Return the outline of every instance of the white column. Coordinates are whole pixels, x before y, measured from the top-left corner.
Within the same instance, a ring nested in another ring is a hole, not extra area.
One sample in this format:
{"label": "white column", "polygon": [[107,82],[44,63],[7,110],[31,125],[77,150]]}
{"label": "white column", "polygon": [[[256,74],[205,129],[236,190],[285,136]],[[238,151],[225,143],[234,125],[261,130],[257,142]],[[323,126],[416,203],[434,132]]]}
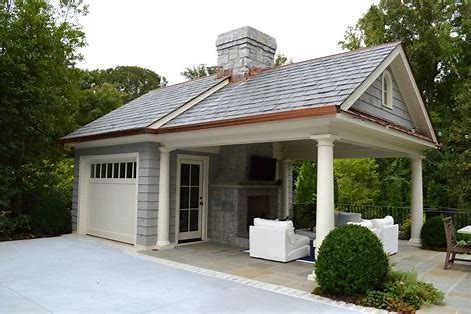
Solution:
{"label": "white column", "polygon": [[321,138],[317,138],[317,188],[316,223],[316,255],[321,244],[325,237],[334,227],[334,187],[333,164],[333,156],[334,138],[330,136],[326,136]]}
{"label": "white column", "polygon": [[170,182],[170,153],[171,149],[164,147],[160,147],[160,164],[159,187],[158,219],[157,240],[157,246],[162,247],[166,246],[170,244],[169,239],[169,204]]}
{"label": "white column", "polygon": [[280,219],[281,218],[285,218],[289,216],[290,216],[290,206],[291,208],[290,199],[290,192],[291,184],[290,180],[291,178],[290,173],[292,170],[292,162],[289,160],[283,160],[282,163],[282,211]]}
{"label": "white column", "polygon": [[423,198],[422,175],[422,161],[423,157],[415,157],[411,158],[412,178],[411,190],[412,195],[411,200],[411,238],[409,244],[416,246],[421,246],[421,240],[420,233],[422,228],[423,222]]}

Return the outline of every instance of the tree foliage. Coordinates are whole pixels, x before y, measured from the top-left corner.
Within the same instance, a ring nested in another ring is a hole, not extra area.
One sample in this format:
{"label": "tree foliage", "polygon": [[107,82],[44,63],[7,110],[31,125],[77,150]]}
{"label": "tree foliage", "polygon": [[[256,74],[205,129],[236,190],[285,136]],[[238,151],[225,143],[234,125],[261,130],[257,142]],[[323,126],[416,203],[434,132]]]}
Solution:
{"label": "tree foliage", "polygon": [[77,50],[85,44],[85,35],[76,23],[77,16],[85,13],[86,9],[80,1],[63,1],[56,7],[44,1],[20,1],[12,2],[2,1],[0,8],[0,91],[0,127],[2,131],[0,135],[0,184],[1,188],[0,201],[0,208],[10,208],[18,212],[26,211],[33,206],[31,200],[21,181],[30,174],[30,170],[36,166],[40,167],[44,160],[58,161],[63,157],[55,142],[59,137],[72,130],[75,124],[72,117],[78,106],[77,87],[78,72],[72,68],[81,57]]}
{"label": "tree foliage", "polygon": [[82,58],[77,50],[85,45],[85,36],[77,19],[88,11],[81,0],[63,0],[55,2],[43,0],[27,1],[12,1],[0,0],[0,129],[0,211],[3,220],[13,221],[17,233],[27,229],[39,234],[56,234],[70,231],[70,211],[73,176],[73,160],[55,143],[59,138],[79,127],[86,124],[148,91],[166,85],[165,78],[149,70],[136,67],[117,67],[112,69],[88,71],[76,69],[76,62]]}
{"label": "tree foliage", "polygon": [[165,77],[159,75],[151,70],[135,66],[116,66],[118,67],[101,70],[86,71],[89,73],[84,74],[81,80],[82,89],[92,89],[107,83],[114,85],[119,93],[123,93],[123,102],[126,103],[149,91],[166,86],[168,82]]}
{"label": "tree foliage", "polygon": [[186,68],[182,73],[181,71],[181,75],[185,77],[186,80],[191,80],[215,74],[217,70],[217,66],[208,66],[204,64],[199,64],[201,65],[194,66],[190,68]]}

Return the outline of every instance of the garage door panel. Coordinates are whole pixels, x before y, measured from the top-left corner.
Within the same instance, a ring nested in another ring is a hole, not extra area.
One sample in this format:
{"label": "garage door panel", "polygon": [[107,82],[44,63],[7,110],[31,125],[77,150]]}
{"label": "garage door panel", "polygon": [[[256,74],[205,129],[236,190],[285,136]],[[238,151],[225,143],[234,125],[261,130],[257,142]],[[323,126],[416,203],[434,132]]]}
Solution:
{"label": "garage door panel", "polygon": [[[87,233],[93,235],[130,243],[135,243],[136,227],[136,198],[137,186],[135,178],[110,178],[106,174],[104,178],[90,178],[89,183],[89,192]],[[120,160],[114,163],[122,163]]]}

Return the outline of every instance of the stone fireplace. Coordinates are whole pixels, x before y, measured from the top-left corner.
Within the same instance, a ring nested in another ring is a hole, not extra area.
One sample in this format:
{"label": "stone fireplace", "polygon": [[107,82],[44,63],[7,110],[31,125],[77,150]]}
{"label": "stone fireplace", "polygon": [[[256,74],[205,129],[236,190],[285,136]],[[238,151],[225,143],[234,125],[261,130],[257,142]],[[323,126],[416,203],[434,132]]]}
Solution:
{"label": "stone fireplace", "polygon": [[248,226],[253,224],[253,218],[257,217],[271,219],[278,218],[278,214],[281,204],[281,184],[273,182],[257,182],[248,180],[249,161],[251,155],[272,157],[273,153],[273,147],[271,143],[261,144],[237,145],[222,147],[219,156],[219,163],[216,174],[209,187],[208,230],[208,235],[211,240],[222,243],[243,247],[249,247],[249,231]]}

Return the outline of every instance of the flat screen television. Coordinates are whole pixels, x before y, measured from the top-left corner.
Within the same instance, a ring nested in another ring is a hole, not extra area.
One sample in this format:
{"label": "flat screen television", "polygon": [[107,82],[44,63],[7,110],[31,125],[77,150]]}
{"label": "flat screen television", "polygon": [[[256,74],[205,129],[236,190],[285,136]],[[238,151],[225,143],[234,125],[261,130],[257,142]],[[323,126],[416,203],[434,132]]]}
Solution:
{"label": "flat screen television", "polygon": [[276,175],[276,159],[267,157],[252,156],[250,160],[250,167],[249,180],[254,181],[275,181]]}

